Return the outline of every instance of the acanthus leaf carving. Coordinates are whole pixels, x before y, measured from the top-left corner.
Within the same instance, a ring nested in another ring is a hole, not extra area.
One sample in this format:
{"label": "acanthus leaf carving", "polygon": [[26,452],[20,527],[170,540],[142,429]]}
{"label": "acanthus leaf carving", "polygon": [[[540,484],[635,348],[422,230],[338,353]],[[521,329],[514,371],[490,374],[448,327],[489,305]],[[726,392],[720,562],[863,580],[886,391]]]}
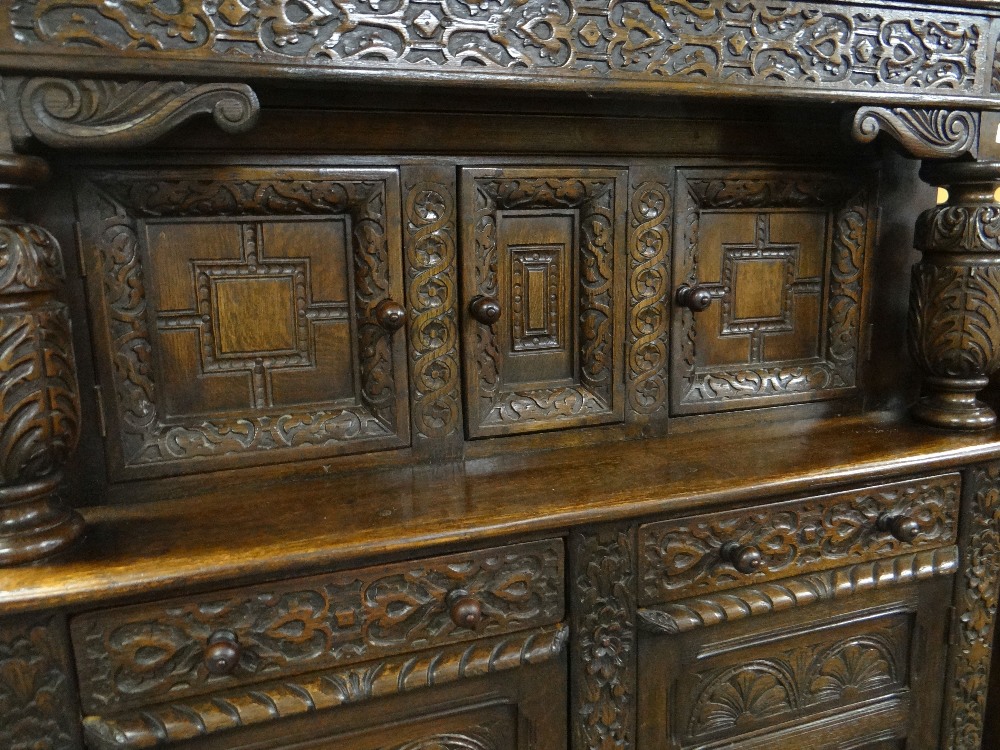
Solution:
{"label": "acanthus leaf carving", "polygon": [[851,131],[855,140],[864,143],[871,143],[882,133],[891,136],[911,156],[923,159],[943,159],[959,157],[975,149],[978,143],[979,125],[978,115],[967,111],[918,108],[865,106],[858,109],[853,118]]}
{"label": "acanthus leaf carving", "polygon": [[20,128],[46,145],[54,147],[90,148],[133,148],[150,143],[185,121],[199,114],[209,114],[221,129],[230,133],[242,133],[253,127],[259,116],[260,106],[255,93],[246,84],[210,83],[201,84],[178,81],[120,81],[85,79],[32,78],[26,80],[18,94],[20,105]]}

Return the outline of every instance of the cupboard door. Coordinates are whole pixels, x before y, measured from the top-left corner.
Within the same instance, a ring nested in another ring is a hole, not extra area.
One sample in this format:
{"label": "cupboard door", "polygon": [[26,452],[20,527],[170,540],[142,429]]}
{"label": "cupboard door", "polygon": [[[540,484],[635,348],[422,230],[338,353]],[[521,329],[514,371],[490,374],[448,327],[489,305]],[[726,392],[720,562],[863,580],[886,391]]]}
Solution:
{"label": "cupboard door", "polygon": [[677,224],[681,235],[675,255],[672,391],[672,412],[681,415],[756,406],[809,401],[844,395],[856,389],[861,331],[863,327],[865,259],[873,236],[870,179],[827,172],[700,169],[678,170]]}
{"label": "cupboard door", "polygon": [[91,171],[77,185],[82,247],[87,272],[112,477],[120,479],[182,473],[405,446],[409,441],[403,321],[398,175],[395,170],[237,168],[146,171]]}
{"label": "cupboard door", "polygon": [[512,167],[462,170],[464,336],[467,431],[471,438],[623,421],[623,276],[625,171],[621,170],[576,168],[529,169]]}

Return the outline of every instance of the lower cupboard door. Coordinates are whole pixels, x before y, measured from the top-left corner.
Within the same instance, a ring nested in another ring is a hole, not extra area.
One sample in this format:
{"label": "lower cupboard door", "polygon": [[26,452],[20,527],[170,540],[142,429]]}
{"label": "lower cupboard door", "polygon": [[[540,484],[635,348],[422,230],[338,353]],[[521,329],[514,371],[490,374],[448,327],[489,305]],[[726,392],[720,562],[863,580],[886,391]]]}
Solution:
{"label": "lower cupboard door", "polygon": [[946,613],[951,591],[951,579],[943,579],[695,629],[679,634],[657,633],[652,625],[645,625],[639,642],[638,750],[920,750],[936,748],[947,645]]}

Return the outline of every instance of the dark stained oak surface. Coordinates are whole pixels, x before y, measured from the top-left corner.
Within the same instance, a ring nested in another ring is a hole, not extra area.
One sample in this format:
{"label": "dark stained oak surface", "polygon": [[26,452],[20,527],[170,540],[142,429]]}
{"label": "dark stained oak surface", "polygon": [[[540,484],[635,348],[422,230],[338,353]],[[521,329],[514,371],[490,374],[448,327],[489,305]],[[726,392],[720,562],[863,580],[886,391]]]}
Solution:
{"label": "dark stained oak surface", "polygon": [[401,554],[416,556],[437,547],[475,539],[477,544],[514,535],[559,531],[573,525],[657,514],[691,514],[726,503],[814,492],[837,484],[886,481],[890,477],[927,473],[1000,456],[1000,442],[993,433],[955,434],[876,415],[712,431],[646,441],[560,450],[435,467],[346,474],[267,485],[233,486],[130,507],[100,506],[84,510],[88,537],[69,553],[40,564],[0,571],[0,607],[6,613],[58,606],[78,606],[133,596],[153,597],[183,587],[221,585],[350,565]]}

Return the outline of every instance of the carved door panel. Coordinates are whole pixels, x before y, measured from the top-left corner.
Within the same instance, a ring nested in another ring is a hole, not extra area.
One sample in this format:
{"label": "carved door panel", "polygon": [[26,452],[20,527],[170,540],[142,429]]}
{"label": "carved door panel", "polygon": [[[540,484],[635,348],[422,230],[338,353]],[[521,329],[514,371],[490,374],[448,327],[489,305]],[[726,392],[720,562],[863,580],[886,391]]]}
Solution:
{"label": "carved door panel", "polygon": [[88,279],[111,473],[116,479],[170,474],[404,446],[409,443],[404,337],[395,330],[404,322],[398,176],[395,170],[233,168],[225,170],[177,169],[166,172],[102,171],[89,173],[77,183],[82,251]]}
{"label": "carved door panel", "polygon": [[678,171],[676,223],[681,235],[675,255],[675,310],[673,326],[672,412],[679,415],[830,398],[848,393],[857,387],[860,334],[863,328],[865,258],[873,236],[870,205],[874,194],[866,179],[824,172],[693,169]]}
{"label": "carved door panel", "polygon": [[[719,748],[730,750],[765,750],[778,747],[841,750],[848,748],[918,750],[935,745],[939,723],[946,639],[945,605],[950,600],[951,582],[946,578],[777,613],[753,616],[719,625],[706,624],[678,635],[661,632],[646,619],[639,650],[639,714],[647,720],[641,723],[638,750],[677,750]],[[738,591],[730,603],[738,608],[741,595]]]}
{"label": "carved door panel", "polygon": [[624,334],[623,308],[625,171],[578,168],[540,169],[502,168],[462,170],[464,339],[467,429],[470,438],[623,421],[622,343]]}

